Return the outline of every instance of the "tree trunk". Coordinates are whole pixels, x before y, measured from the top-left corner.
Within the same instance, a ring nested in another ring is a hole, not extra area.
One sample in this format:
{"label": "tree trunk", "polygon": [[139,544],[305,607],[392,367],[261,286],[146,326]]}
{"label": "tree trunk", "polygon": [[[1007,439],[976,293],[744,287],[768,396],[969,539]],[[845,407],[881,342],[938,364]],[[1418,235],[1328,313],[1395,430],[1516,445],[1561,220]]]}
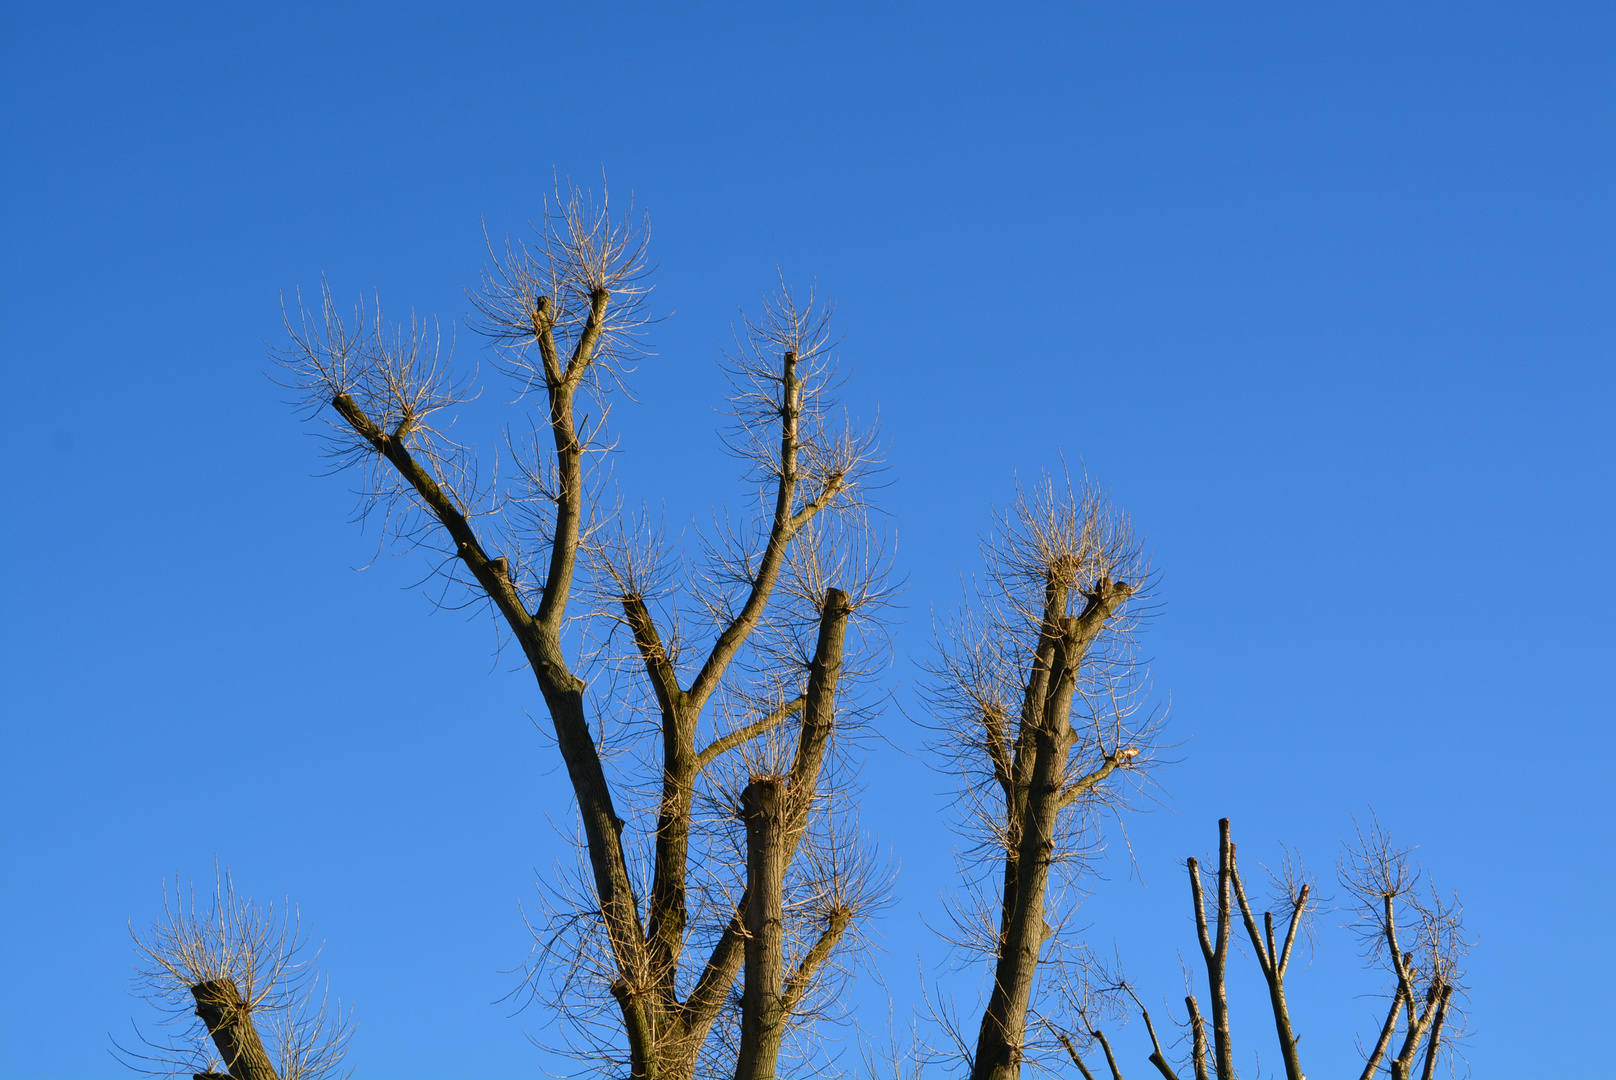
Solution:
{"label": "tree trunk", "polygon": [[1035,981],[1040,952],[1047,936],[1044,905],[1070,744],[1069,719],[1079,653],[1077,618],[1064,618],[1052,661],[1052,689],[1032,736],[1035,756],[1015,857],[1016,875],[1014,906],[1002,931],[1000,953],[995,969],[995,983],[980,1031],[971,1080],[1013,1080],[1018,1077],[1023,1051],[1026,1015]]}
{"label": "tree trunk", "polygon": [[748,893],[745,920],[746,930],[741,1043],[735,1071],[735,1080],[773,1080],[786,1018],[783,1006],[783,896],[785,815],[782,794],[785,778],[761,776],[753,778],[741,797],[746,826],[748,854]]}
{"label": "tree trunk", "polygon": [[254,1026],[247,1005],[233,980],[226,978],[198,984],[191,988],[197,1003],[196,1013],[204,1022],[233,1080],[280,1080]]}

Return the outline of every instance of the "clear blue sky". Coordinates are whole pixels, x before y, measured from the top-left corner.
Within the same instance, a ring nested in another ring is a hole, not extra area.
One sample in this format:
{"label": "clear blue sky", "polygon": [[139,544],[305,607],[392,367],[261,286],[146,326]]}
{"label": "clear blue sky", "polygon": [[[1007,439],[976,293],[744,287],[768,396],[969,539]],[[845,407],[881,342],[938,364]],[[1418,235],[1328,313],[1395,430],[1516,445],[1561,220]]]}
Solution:
{"label": "clear blue sky", "polygon": [[[1193,950],[1177,860],[1214,844],[1216,817],[1229,814],[1251,859],[1291,844],[1327,878],[1352,816],[1372,807],[1468,905],[1476,1076],[1582,1077],[1616,1006],[1613,845],[1613,285],[1616,12],[1608,5],[643,6],[488,4],[5,5],[2,395],[4,566],[0,1075],[23,1078],[118,1076],[106,1039],[149,1011],[128,995],[128,924],[154,915],[165,875],[208,876],[217,857],[257,896],[293,896],[362,1021],[353,1058],[369,1078],[540,1076],[544,1016],[498,1005],[527,949],[517,906],[558,853],[570,802],[551,747],[532,730],[543,704],[480,619],[430,613],[416,558],[370,561],[343,479],[319,478],[316,448],[264,374],[281,292],[318,283],[459,321],[484,257],[480,229],[520,230],[558,173],[628,191],[654,218],[656,350],[617,420],[623,488],[686,523],[740,492],[713,433],[722,382],[714,361],[735,315],[783,274],[838,298],[854,405],[880,415],[891,444],[886,500],[908,584],[883,728],[896,748],[918,746],[916,688],[932,618],[978,565],[976,539],[1018,476],[1081,460],[1148,533],[1165,603],[1146,645],[1184,760],[1163,774],[1165,805],[1128,823],[1139,872],[1113,859],[1081,919],[1100,948],[1115,942],[1146,993],[1178,995],[1178,953]],[[951,882],[946,781],[894,748],[873,745],[865,819],[902,867],[880,961],[903,1016],[919,980],[973,993],[922,926]],[[1290,979],[1312,1074],[1346,1073],[1377,984],[1329,913],[1311,966]],[[1279,1067],[1254,983],[1241,985],[1243,1044]],[[879,1027],[885,1005],[866,987],[864,1023]]]}

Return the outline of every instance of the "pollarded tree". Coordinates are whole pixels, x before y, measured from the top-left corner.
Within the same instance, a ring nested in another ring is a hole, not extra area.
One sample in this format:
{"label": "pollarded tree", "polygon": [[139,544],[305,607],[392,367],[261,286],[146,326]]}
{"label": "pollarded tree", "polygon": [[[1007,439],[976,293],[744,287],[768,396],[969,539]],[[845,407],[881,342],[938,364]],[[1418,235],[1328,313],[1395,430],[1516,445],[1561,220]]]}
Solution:
{"label": "pollarded tree", "polygon": [[[728,441],[758,494],[749,525],[708,539],[704,554],[686,564],[644,520],[626,518],[600,464],[609,447],[604,421],[632,366],[647,293],[644,226],[571,189],[545,218],[534,249],[507,243],[474,298],[479,328],[535,418],[504,440],[516,465],[497,478],[443,421],[472,391],[425,323],[391,326],[377,312],[344,321],[326,291],[321,309],[288,323],[292,346],[280,356],[310,414],[324,417],[334,460],[364,474],[361,514],[381,516],[392,540],[432,551],[447,585],[490,607],[536,678],[576,800],[582,870],[573,889],[551,888],[549,917],[538,924],[533,989],[551,989],[571,1032],[568,1046],[603,1070],[656,1079],[711,1074],[772,1076],[784,1031],[816,1015],[814,991],[861,912],[877,899],[849,826],[837,737],[858,714],[846,698],[868,661],[882,595],[879,546],[871,543],[863,483],[876,458],[873,437],[838,419],[831,397],[830,335],[825,310],[781,291],[759,320],[747,322],[727,366],[735,389]],[[779,926],[761,949],[759,918]]]}
{"label": "pollarded tree", "polygon": [[983,548],[990,568],[985,584],[945,633],[929,701],[945,737],[941,747],[960,770],[967,822],[978,842],[966,858],[979,875],[956,914],[957,946],[987,961],[993,980],[975,1037],[948,1022],[959,1056],[970,1063],[972,1080],[1013,1080],[1028,1059],[1062,1051],[1049,1022],[1029,1026],[1030,1013],[1056,1015],[1071,1004],[1069,959],[1083,965],[1080,943],[1065,941],[1060,930],[1070,908],[1063,887],[1098,844],[1100,815],[1125,803],[1126,781],[1140,777],[1150,762],[1160,716],[1142,710],[1132,638],[1149,570],[1126,517],[1095,489],[1059,490],[1047,477],[1035,491],[1022,493]]}
{"label": "pollarded tree", "polygon": [[139,1050],[119,1046],[115,1055],[133,1070],[156,1076],[196,1077],[205,1080],[336,1080],[347,1075],[343,1062],[352,1028],[352,1014],[328,999],[327,982],[315,969],[295,909],[264,907],[237,893],[227,870],[218,875],[211,898],[199,901],[194,888],[166,893],[163,914],[144,933],[131,930],[139,960],[135,991],[169,1015],[164,1025],[177,1029],[160,1041],[142,1035]]}

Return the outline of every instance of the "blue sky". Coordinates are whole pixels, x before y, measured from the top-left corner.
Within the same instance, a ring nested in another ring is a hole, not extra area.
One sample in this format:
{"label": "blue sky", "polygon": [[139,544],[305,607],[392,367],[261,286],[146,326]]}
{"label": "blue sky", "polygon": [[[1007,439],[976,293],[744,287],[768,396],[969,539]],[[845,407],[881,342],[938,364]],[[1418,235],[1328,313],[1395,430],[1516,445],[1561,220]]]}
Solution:
{"label": "blue sky", "polygon": [[[1178,957],[1194,949],[1176,860],[1208,850],[1227,814],[1249,859],[1293,847],[1327,879],[1353,816],[1373,810],[1466,905],[1473,937],[1470,1060],[1477,1076],[1577,1076],[1611,1013],[1613,582],[1613,114],[1616,17],[1603,5],[620,6],[592,5],[10,5],[3,28],[3,704],[0,780],[0,1073],[21,1078],[119,1076],[105,1039],[150,1011],[128,995],[128,925],[155,915],[165,877],[210,875],[216,858],[258,897],[292,896],[361,1023],[353,1060],[370,1077],[538,1076],[546,1017],[499,1004],[528,945],[517,907],[560,853],[569,802],[534,689],[479,618],[430,611],[415,557],[370,561],[374,541],[346,521],[352,500],[265,375],[282,293],[318,284],[459,322],[484,259],[481,233],[523,230],[557,176],[609,183],[652,214],[658,322],[630,404],[616,412],[623,490],[689,523],[742,492],[716,439],[720,346],[779,273],[837,299],[851,406],[880,419],[891,450],[883,493],[906,589],[863,819],[901,868],[878,962],[903,1017],[921,979],[970,998],[977,973],[953,973],[925,925],[952,884],[947,782],[914,752],[931,622],[979,565],[977,538],[1020,477],[1080,461],[1147,533],[1163,601],[1145,643],[1182,761],[1161,773],[1163,802],[1127,820],[1080,919],[1155,999],[1181,995]],[[1289,980],[1313,1075],[1348,1070],[1378,984],[1328,912],[1310,966]],[[1250,970],[1235,991],[1253,1076],[1279,1068]],[[885,997],[869,984],[857,996],[866,1026],[884,1023]]]}

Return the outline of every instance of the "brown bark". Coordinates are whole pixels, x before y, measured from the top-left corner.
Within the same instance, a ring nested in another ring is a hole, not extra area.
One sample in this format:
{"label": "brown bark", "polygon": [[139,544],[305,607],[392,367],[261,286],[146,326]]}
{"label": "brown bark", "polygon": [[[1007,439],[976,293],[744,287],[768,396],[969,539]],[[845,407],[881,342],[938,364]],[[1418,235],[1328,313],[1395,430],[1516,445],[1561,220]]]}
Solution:
{"label": "brown bark", "polygon": [[848,595],[839,588],[826,589],[814,657],[811,661],[797,748],[792,764],[787,813],[787,861],[793,857],[809,818],[828,746],[835,729],[836,697],[843,663],[846,631],[851,612]]}
{"label": "brown bark", "polygon": [[[1423,1006],[1415,1013],[1411,1008],[1409,1026],[1400,1054],[1391,1063],[1392,1080],[1409,1080],[1421,1044],[1436,1017],[1444,1015],[1449,989],[1433,981],[1427,990]],[[1407,960],[1403,970],[1407,971]],[[1434,1060],[1430,1063],[1434,1068]]]}
{"label": "brown bark", "polygon": [[1064,619],[1049,663],[1055,690],[1045,699],[1043,714],[1030,728],[1020,758],[1033,763],[1023,796],[1025,807],[1019,819],[1012,866],[1007,858],[1005,906],[993,990],[984,1013],[973,1070],[973,1080],[1008,1080],[1020,1074],[1026,1013],[1044,939],[1044,901],[1052,855],[1060,789],[1063,785],[1067,744],[1063,737],[1062,699],[1068,711],[1076,675],[1068,666],[1076,619]]}
{"label": "brown bark", "polygon": [[1076,1051],[1070,1040],[1064,1035],[1060,1035],[1061,1040],[1069,1055],[1084,1080],[1095,1080],[1093,1075]]}
{"label": "brown bark", "polygon": [[811,985],[812,980],[841,939],[851,922],[851,913],[845,910],[837,910],[828,915],[820,934],[791,977],[786,981],[783,996],[784,1009],[788,1016],[794,1014]]}
{"label": "brown bark", "polygon": [[560,636],[577,557],[582,509],[582,453],[573,418],[573,398],[593,357],[609,295],[605,290],[595,290],[589,320],[566,366],[562,368],[545,314],[549,304],[541,302],[534,312],[546,373],[550,425],[555,442],[559,483],[549,569],[538,611],[530,615],[498,560],[490,558],[462,510],[406,446],[406,433],[385,433],[346,392],[334,395],[332,405],[351,427],[394,467],[447,532],[457,556],[498,609],[527,657],[550,713],[560,751],[577,798],[602,918],[620,975],[613,991],[624,1015],[636,1077],[657,1074],[649,1052],[658,1032],[641,996],[648,972],[645,941],[621,843],[619,820],[585,714],[582,682],[570,671],[561,649]]}
{"label": "brown bark", "polygon": [[1149,1062],[1162,1074],[1165,1080],[1178,1080],[1177,1076],[1165,1058],[1149,1013],[1138,1000],[1135,996],[1134,1001],[1139,1005],[1140,1010],[1152,1047],[1152,1051],[1148,1058]]}
{"label": "brown bark", "polygon": [[991,995],[981,1023],[971,1080],[1012,1080],[1019,1076],[1025,1037],[1026,1015],[1033,991],[1041,949],[1046,939],[1045,902],[1059,813],[1083,791],[1093,788],[1127,758],[1113,752],[1099,769],[1072,785],[1067,782],[1068,758],[1075,739],[1070,722],[1071,707],[1084,655],[1118,605],[1133,592],[1129,585],[1102,579],[1079,616],[1062,616],[1068,591],[1052,580],[1046,590],[1043,626],[1028,676],[1022,714],[1007,791],[1008,844],[1005,863],[999,943]]}
{"label": "brown bark", "polygon": [[233,1080],[280,1080],[260,1039],[252,1020],[250,1006],[243,1000],[235,981],[225,978],[198,984],[191,989],[197,1005],[196,1013],[202,1020]]}
{"label": "brown bark", "polygon": [[772,1080],[786,1021],[783,998],[784,856],[786,826],[786,783],[783,777],[763,776],[754,777],[741,796],[746,829],[748,884],[745,923],[746,930],[741,1040],[734,1076],[738,1080]]}
{"label": "brown bark", "polygon": [[1124,1080],[1112,1049],[1105,1035],[1100,1030],[1092,1030],[1091,1034],[1100,1044],[1113,1080]]}
{"label": "brown bark", "polygon": [[819,638],[811,668],[798,746],[788,777],[754,777],[741,796],[747,834],[747,886],[743,921],[745,929],[741,1043],[735,1071],[736,1080],[770,1080],[775,1076],[780,1046],[793,1010],[804,995],[815,972],[833,950],[849,923],[845,913],[833,913],[819,938],[788,981],[784,975],[784,876],[806,828],[835,717],[835,690],[839,677],[849,608],[845,592],[829,588],[825,598]]}
{"label": "brown bark", "polygon": [[[803,719],[784,799],[783,870],[792,864],[807,823],[827,748],[835,727],[835,705],[850,609],[846,592],[833,588],[826,591],[816,647],[803,706]],[[709,957],[701,978],[683,1006],[681,1028],[704,1039],[742,965],[747,931],[744,923],[750,899],[746,895]],[[792,1006],[805,990],[808,979],[846,927],[846,920],[834,920],[799,970],[795,992],[789,983],[786,992]]]}

